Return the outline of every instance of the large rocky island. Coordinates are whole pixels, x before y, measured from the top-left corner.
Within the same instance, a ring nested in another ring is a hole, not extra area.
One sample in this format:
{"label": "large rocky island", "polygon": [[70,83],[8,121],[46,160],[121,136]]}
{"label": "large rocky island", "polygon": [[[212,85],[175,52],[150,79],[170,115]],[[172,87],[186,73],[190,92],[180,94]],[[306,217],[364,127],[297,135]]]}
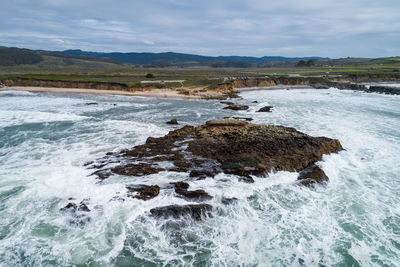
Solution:
{"label": "large rocky island", "polygon": [[[188,176],[186,181],[171,183],[177,196],[193,201],[206,201],[213,197],[203,190],[189,190],[189,182],[193,179],[203,179],[207,177],[213,177],[219,173],[231,174],[233,179],[238,178],[244,182],[254,182],[253,176],[266,176],[271,171],[300,171],[299,182],[305,185],[310,185],[327,181],[327,177],[324,173],[315,163],[321,160],[323,155],[337,152],[343,149],[338,140],[324,137],[313,137],[300,132],[295,129],[281,126],[259,125],[240,120],[230,119],[223,120],[212,120],[198,127],[188,126],[170,132],[163,137],[157,138],[149,137],[145,143],[119,152],[111,152],[94,162],[88,164],[89,168],[97,169],[93,174],[103,181],[112,175],[137,176],[149,175],[165,171],[187,172]],[[189,213],[193,217],[199,220],[204,211],[210,211],[211,206],[203,204],[195,205],[183,206],[170,206],[150,211],[152,214],[163,217]],[[127,186],[127,196],[139,199],[146,200],[156,197],[162,189],[157,185],[145,185],[139,183]]]}

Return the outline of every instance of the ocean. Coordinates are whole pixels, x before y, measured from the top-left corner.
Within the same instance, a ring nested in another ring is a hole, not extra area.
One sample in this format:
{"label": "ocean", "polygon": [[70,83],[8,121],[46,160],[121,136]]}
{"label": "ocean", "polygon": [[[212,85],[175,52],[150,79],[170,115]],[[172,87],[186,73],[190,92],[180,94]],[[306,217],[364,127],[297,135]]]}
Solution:
{"label": "ocean", "polygon": [[[0,266],[400,266],[400,96],[332,89],[260,90],[243,92],[235,102],[250,105],[249,111],[228,111],[217,100],[181,100],[102,95],[76,95],[6,91],[0,92]],[[233,175],[220,174],[215,177],[202,180],[191,180],[187,173],[165,172],[139,177],[114,176],[100,182],[84,164],[112,152],[144,143],[149,136],[159,137],[182,125],[200,125],[209,120],[226,116],[252,117],[255,123],[289,126],[313,136],[323,136],[339,139],[345,150],[337,154],[325,155],[319,165],[331,179],[327,185],[308,188],[296,183],[298,172],[272,172],[266,177],[255,177],[255,182],[251,184],[241,182]],[[175,204],[187,204],[191,202],[175,196],[172,189],[161,190],[159,197],[146,201],[130,198],[123,201],[109,201],[124,192],[128,184],[166,185],[171,182],[187,180],[191,189],[204,189],[214,198],[207,202],[214,207],[212,217],[201,221],[188,219],[164,220],[149,216],[151,208]],[[83,200],[88,203],[89,210],[85,225],[72,224],[73,217],[59,210],[72,201],[78,203]],[[266,104],[275,107],[271,113],[255,112]],[[220,200],[233,197],[239,199],[230,205],[224,205]],[[164,122],[177,117],[180,126],[171,126]]]}

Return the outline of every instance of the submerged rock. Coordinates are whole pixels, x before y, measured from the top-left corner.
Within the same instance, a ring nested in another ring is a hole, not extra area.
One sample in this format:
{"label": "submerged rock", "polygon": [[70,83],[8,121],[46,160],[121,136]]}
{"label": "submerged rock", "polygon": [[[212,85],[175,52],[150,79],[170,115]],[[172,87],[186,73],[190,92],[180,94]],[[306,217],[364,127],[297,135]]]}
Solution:
{"label": "submerged rock", "polygon": [[198,221],[204,218],[208,217],[212,217],[212,206],[208,204],[193,204],[189,205],[173,205],[161,207],[154,208],[150,210],[151,215],[158,218],[162,218],[166,219],[169,218],[173,218],[177,219],[183,217],[190,217]]}
{"label": "submerged rock", "polygon": [[271,106],[266,106],[261,108],[256,112],[272,112],[272,108],[274,107]]}
{"label": "submerged rock", "polygon": [[178,122],[176,118],[172,119],[170,121],[166,122],[167,124],[174,125],[178,125]]}
{"label": "submerged rock", "polygon": [[[244,181],[253,182],[251,175],[260,176],[267,174],[270,170],[300,171],[321,160],[323,155],[340,151],[342,147],[338,140],[324,137],[313,137],[291,128],[280,126],[259,125],[240,120],[226,119],[228,120],[212,120],[198,127],[188,126],[170,132],[163,137],[157,138],[149,137],[145,143],[123,151],[109,154],[99,160],[91,167],[101,169],[93,173],[103,180],[113,174],[132,176],[139,176],[165,171],[187,172],[194,177],[214,176],[219,173],[234,174],[240,176]],[[112,163],[114,167],[106,167]]]}
{"label": "submerged rock", "polygon": [[91,211],[90,210],[85,202],[87,201],[83,199],[83,201],[79,203],[79,205],[72,202],[70,202],[64,207],[60,209],[60,212],[67,214],[71,216],[69,220],[68,218],[68,223],[72,226],[82,227],[84,226],[91,221],[91,218],[86,214]]}
{"label": "submerged rock", "polygon": [[316,183],[320,184],[325,183],[329,181],[328,177],[321,168],[314,164],[314,165],[311,166],[306,168],[300,172],[298,179],[300,183],[306,186],[311,186]]}

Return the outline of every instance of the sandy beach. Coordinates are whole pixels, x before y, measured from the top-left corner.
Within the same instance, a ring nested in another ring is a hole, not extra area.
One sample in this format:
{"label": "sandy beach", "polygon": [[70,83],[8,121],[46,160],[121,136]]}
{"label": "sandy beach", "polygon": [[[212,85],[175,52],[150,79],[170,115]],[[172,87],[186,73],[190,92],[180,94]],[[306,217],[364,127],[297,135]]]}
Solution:
{"label": "sandy beach", "polygon": [[66,88],[44,87],[26,87],[14,86],[12,87],[6,87],[0,88],[0,91],[6,91],[10,90],[19,91],[26,91],[35,93],[41,93],[45,92],[50,93],[85,94],[107,94],[114,95],[137,96],[147,97],[162,98],[174,98],[195,99],[199,99],[202,97],[199,95],[184,95],[179,93],[179,91],[172,89],[155,89],[147,91],[130,92],[119,90],[108,90],[94,89],[72,88]]}

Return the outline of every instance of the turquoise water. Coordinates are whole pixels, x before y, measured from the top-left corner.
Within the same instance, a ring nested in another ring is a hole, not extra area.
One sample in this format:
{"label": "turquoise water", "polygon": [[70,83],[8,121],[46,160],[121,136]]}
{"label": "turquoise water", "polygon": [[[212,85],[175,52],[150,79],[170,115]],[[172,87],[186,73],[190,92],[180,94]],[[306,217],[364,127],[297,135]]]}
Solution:
{"label": "turquoise water", "polygon": [[[245,91],[237,102],[250,105],[250,111],[226,111],[218,101],[201,101],[150,99],[136,97],[46,94],[6,91],[0,94],[0,266],[258,266],[400,266],[400,97],[332,89],[324,90],[302,90]],[[231,115],[253,117],[255,122],[289,126],[312,135],[339,138],[345,150],[337,154],[325,156],[320,165],[331,179],[328,186],[311,189],[296,185],[297,173],[282,172],[272,173],[266,178],[255,178],[255,184],[240,183],[234,176],[221,174],[212,179],[193,181],[184,173],[164,172],[143,177],[114,176],[101,183],[90,175],[92,171],[83,167],[85,163],[103,156],[106,152],[115,151],[143,143],[148,136],[161,136],[175,128],[164,123],[175,117],[183,124],[199,125],[210,119],[219,118]],[[186,220],[157,220],[149,216],[150,208],[174,204],[188,204],[186,200],[176,197],[171,189],[164,188],[169,182],[187,180],[193,189],[204,189],[215,197],[210,202],[214,207],[213,217],[201,222]],[[127,199],[123,202],[109,200],[124,193],[126,184],[159,184],[162,189],[159,196],[146,202],[135,199]],[[85,199],[88,204],[90,221],[82,226],[71,224],[72,215],[59,212],[70,201],[78,203]],[[273,113],[256,113],[257,109],[266,105],[274,106]],[[225,197],[235,197],[239,200],[227,206],[220,202]],[[93,102],[98,105],[86,105]]]}

